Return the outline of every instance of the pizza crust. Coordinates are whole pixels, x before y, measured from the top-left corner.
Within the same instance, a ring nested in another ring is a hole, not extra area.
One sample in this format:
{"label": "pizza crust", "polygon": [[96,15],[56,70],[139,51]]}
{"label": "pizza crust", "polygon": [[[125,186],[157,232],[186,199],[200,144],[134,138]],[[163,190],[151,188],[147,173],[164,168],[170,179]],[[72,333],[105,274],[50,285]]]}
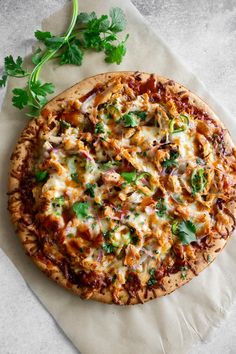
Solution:
{"label": "pizza crust", "polygon": [[[26,163],[30,163],[30,157],[36,141],[36,137],[44,118],[41,116],[37,119],[30,121],[22,133],[18,142],[12,155],[10,168],[8,193],[9,197],[8,208],[17,233],[25,249],[26,253],[30,256],[40,269],[52,279],[62,286],[80,296],[82,291],[78,286],[71,283],[66,279],[59,267],[42,257],[42,261],[35,257],[38,248],[37,241],[37,231],[30,215],[26,215],[23,210],[20,190],[20,179],[22,171]],[[213,262],[216,257],[226,244],[229,238],[228,236],[226,239],[222,238],[216,239],[213,245],[201,253],[198,253],[198,257],[188,265],[190,268],[185,279],[182,279],[180,271],[176,273],[164,277],[163,282],[163,288],[154,289],[150,290],[146,287],[139,291],[137,297],[130,298],[125,290],[120,304],[133,304],[146,302],[154,298],[169,294],[192,279]],[[102,84],[114,77],[122,75],[126,76],[131,76],[136,73],[128,71],[126,72],[117,72],[100,74],[86,79],[66,90],[50,101],[44,108],[55,112],[60,110],[61,105],[64,101],[73,100],[79,96],[81,97],[93,89],[96,84]],[[196,95],[183,86],[164,77],[153,75],[160,82],[171,87],[171,90],[177,93],[185,91],[194,105],[201,108],[213,118],[218,125],[225,129],[224,125],[210,107]],[[87,298],[106,303],[114,303],[110,292],[107,290],[103,293],[94,293],[88,294]],[[236,201],[232,200],[229,206],[230,211],[236,218]],[[225,138],[230,147],[234,147],[232,140],[227,130]],[[140,77],[143,81],[149,78],[150,74],[141,72]]]}

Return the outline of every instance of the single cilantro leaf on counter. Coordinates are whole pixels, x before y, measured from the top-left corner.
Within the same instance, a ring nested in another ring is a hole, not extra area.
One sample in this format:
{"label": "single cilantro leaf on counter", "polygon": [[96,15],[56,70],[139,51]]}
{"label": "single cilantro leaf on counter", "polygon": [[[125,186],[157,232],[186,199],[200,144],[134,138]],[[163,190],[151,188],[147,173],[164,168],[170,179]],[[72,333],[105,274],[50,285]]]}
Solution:
{"label": "single cilantro leaf on counter", "polygon": [[172,230],[173,234],[177,235],[179,239],[183,245],[187,245],[191,243],[192,242],[196,241],[196,227],[190,220],[186,220],[188,221],[174,222],[172,226]]}
{"label": "single cilantro leaf on counter", "polygon": [[136,181],[137,176],[136,171],[131,171],[133,172],[122,172],[121,174],[122,178],[124,178],[125,179],[127,183],[131,183]]}
{"label": "single cilantro leaf on counter", "polygon": [[111,8],[111,9],[109,13],[112,22],[110,28],[111,31],[116,33],[121,32],[126,28],[127,22],[125,16],[125,15],[122,9],[118,7]]}
{"label": "single cilantro leaf on counter", "polygon": [[80,218],[84,218],[88,216],[88,212],[89,206],[86,202],[77,202],[72,205],[72,209],[76,215],[76,216]]}
{"label": "single cilantro leaf on counter", "polygon": [[60,59],[60,63],[61,65],[66,64],[73,64],[79,66],[82,64],[83,57],[83,53],[82,51],[77,44],[73,43],[72,45],[68,45],[64,52],[62,54]]}
{"label": "single cilantro leaf on counter", "polygon": [[12,101],[13,105],[21,110],[22,109],[27,105],[29,101],[29,97],[27,91],[23,89],[19,88],[14,88],[12,92],[13,92],[14,96],[13,94]]}
{"label": "single cilantro leaf on counter", "polygon": [[48,176],[48,172],[45,170],[39,170],[35,172],[35,177],[37,182],[42,182],[46,180]]}

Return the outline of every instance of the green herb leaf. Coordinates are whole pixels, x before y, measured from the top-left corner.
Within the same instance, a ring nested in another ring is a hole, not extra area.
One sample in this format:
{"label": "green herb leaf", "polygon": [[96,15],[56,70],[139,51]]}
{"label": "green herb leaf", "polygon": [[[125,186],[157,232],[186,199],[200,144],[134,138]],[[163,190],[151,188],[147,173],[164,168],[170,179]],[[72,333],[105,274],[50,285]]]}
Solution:
{"label": "green herb leaf", "polygon": [[51,36],[53,35],[49,32],[46,32],[38,30],[34,32],[34,34],[37,40],[38,39],[39,41],[43,41],[44,43],[45,39],[53,37]]}
{"label": "green herb leaf", "polygon": [[181,275],[181,279],[184,280],[187,278],[187,272],[189,268],[186,266],[182,266],[181,268],[180,266]]}
{"label": "green herb leaf", "polygon": [[20,88],[16,88],[12,90],[12,91],[14,95],[12,99],[12,101],[13,105],[21,110],[22,109],[28,104],[29,100],[28,94],[26,90]]}
{"label": "green herb leaf", "polygon": [[51,83],[46,83],[42,84],[38,79],[37,81],[32,83],[31,88],[31,89],[36,96],[41,96],[45,97],[48,94],[50,94],[54,92],[54,88],[55,88],[53,84]]}
{"label": "green herb leaf", "polygon": [[13,58],[11,54],[10,56],[4,58],[4,70],[7,75],[12,76],[22,77],[26,75],[28,73],[22,68],[23,60],[19,55],[16,60],[16,62]]}
{"label": "green herb leaf", "polygon": [[36,65],[38,65],[40,62],[43,54],[41,49],[39,48],[37,48],[33,54],[32,57],[32,63]]}
{"label": "green herb leaf", "polygon": [[61,45],[65,43],[65,39],[64,37],[56,36],[52,36],[54,37],[49,37],[45,38],[44,43],[48,48],[53,49],[58,49]]}
{"label": "green herb leaf", "polygon": [[207,179],[205,171],[203,168],[198,168],[200,169],[195,169],[192,173],[190,179],[190,183],[192,188],[192,192],[193,196],[197,193],[199,193],[203,192],[207,184]]}
{"label": "green herb leaf", "polygon": [[60,125],[62,129],[67,129],[71,127],[71,124],[68,122],[64,120],[60,120]]}
{"label": "green herb leaf", "polygon": [[45,181],[48,177],[48,172],[45,170],[39,170],[35,172],[35,177],[37,182],[41,182]]}
{"label": "green herb leaf", "polygon": [[95,134],[105,133],[105,128],[104,124],[100,122],[101,123],[97,123],[95,127],[95,131],[94,129]]}
{"label": "green herb leaf", "polygon": [[177,161],[176,161],[179,156],[179,153],[173,150],[171,150],[170,153],[170,157],[167,159],[166,159],[161,163],[163,167],[170,168],[178,165]]}
{"label": "green herb leaf", "polygon": [[159,199],[156,204],[156,213],[159,217],[163,217],[165,215],[167,208],[164,203],[164,199],[163,198],[159,198]]}
{"label": "green herb leaf", "polygon": [[148,286],[152,286],[156,284],[157,282],[157,280],[155,278],[155,272],[156,272],[155,268],[151,268],[149,271],[150,277],[147,283]]}
{"label": "green herb leaf", "polygon": [[109,161],[107,162],[102,164],[101,169],[105,171],[110,170],[108,169],[113,169],[119,166],[120,164],[120,162],[118,161]]}
{"label": "green herb leaf", "polygon": [[116,33],[121,32],[126,28],[126,24],[127,24],[126,20],[125,15],[122,9],[115,7],[116,8],[112,8],[109,13],[112,21],[110,28],[111,31]]}
{"label": "green herb leaf", "polygon": [[124,114],[121,119],[124,123],[124,126],[127,127],[135,127],[139,125],[139,123],[137,119],[133,114],[129,113],[125,114]]}
{"label": "green herb leaf", "polygon": [[95,196],[95,192],[96,184],[87,183],[86,186],[86,188],[85,193],[92,197],[93,199]]}
{"label": "green herb leaf", "polygon": [[72,205],[72,209],[78,218],[84,218],[88,216],[88,212],[89,206],[86,202],[77,202]]}
{"label": "green herb leaf", "polygon": [[7,79],[7,75],[4,74],[0,80],[0,88],[3,87],[5,87]]}
{"label": "green herb leaf", "polygon": [[114,253],[115,248],[116,247],[109,243],[104,243],[102,247],[105,252],[109,254],[112,253]]}
{"label": "green herb leaf", "polygon": [[60,61],[60,63],[61,65],[66,64],[73,64],[79,66],[82,64],[83,57],[83,53],[77,44],[73,43],[72,45],[68,45],[66,49],[61,56]]}
{"label": "green herb leaf", "polygon": [[131,111],[130,113],[134,114],[135,115],[142,120],[145,120],[147,116],[147,112],[143,111]]}
{"label": "green herb leaf", "polygon": [[77,16],[77,18],[76,25],[79,26],[87,24],[92,20],[97,18],[95,12],[88,13],[82,12]]}
{"label": "green herb leaf", "polygon": [[106,54],[105,61],[108,63],[115,63],[119,65],[122,61],[126,53],[126,50],[125,41],[123,41],[116,46],[109,43],[108,42],[105,46],[105,56]]}
{"label": "green herb leaf", "polygon": [[71,174],[71,178],[74,182],[79,183],[80,183],[79,178],[79,176],[77,172],[75,172]]}
{"label": "green herb leaf", "polygon": [[122,178],[124,178],[125,179],[127,183],[131,183],[136,181],[137,176],[136,171],[131,171],[133,172],[122,172],[121,174]]}
{"label": "green herb leaf", "polygon": [[60,216],[62,213],[64,201],[65,201],[63,196],[59,196],[61,197],[55,198],[53,199],[51,203],[52,208],[54,213],[56,214],[54,215]]}
{"label": "green herb leaf", "polygon": [[194,241],[196,241],[196,227],[192,222],[188,220],[189,221],[185,221],[177,222],[173,223],[172,228],[172,233],[178,236],[178,237],[183,245],[187,245]]}

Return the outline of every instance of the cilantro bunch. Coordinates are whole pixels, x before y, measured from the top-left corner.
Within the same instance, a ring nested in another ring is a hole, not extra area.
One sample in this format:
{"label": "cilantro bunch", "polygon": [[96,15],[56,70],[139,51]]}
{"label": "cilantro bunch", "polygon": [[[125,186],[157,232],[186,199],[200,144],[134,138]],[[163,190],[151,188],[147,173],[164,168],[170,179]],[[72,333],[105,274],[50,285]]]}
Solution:
{"label": "cilantro bunch", "polygon": [[6,86],[7,77],[15,77],[19,78],[28,77],[26,88],[14,88],[12,101],[13,105],[19,109],[27,108],[27,115],[31,117],[37,117],[41,109],[47,102],[47,95],[53,93],[55,86],[51,83],[42,83],[39,79],[39,75],[42,68],[46,62],[52,59],[57,59],[60,65],[71,64],[79,66],[82,65],[84,54],[86,50],[94,50],[98,52],[104,51],[106,62],[120,64],[126,52],[126,48],[125,43],[128,38],[128,34],[122,42],[118,39],[118,33],[123,31],[126,26],[126,19],[123,11],[117,7],[110,10],[109,15],[103,15],[99,17],[94,12],[88,13],[78,13],[78,0],[72,0],[73,6],[73,11],[70,24],[64,35],[60,36],[55,36],[50,32],[36,31],[35,36],[42,44],[41,48],[37,48],[32,56],[33,70],[30,72],[23,67],[23,62],[22,58],[18,56],[16,60],[10,55],[4,59],[4,71],[0,83],[0,87]]}

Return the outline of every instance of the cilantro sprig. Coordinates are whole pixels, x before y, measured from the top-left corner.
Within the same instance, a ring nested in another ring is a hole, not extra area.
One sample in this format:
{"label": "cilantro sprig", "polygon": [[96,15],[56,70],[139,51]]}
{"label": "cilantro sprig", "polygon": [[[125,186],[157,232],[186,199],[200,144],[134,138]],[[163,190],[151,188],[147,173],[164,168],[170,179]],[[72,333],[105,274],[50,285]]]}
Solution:
{"label": "cilantro sprig", "polygon": [[128,38],[127,34],[124,40],[119,40],[118,33],[122,32],[126,26],[126,20],[124,12],[118,7],[110,9],[109,15],[103,15],[99,17],[94,12],[88,13],[83,12],[78,14],[78,0],[72,0],[73,6],[72,18],[67,30],[63,35],[57,36],[48,31],[44,32],[39,30],[35,31],[35,38],[44,44],[44,49],[37,48],[32,56],[32,62],[35,66],[30,73],[23,66],[23,59],[19,56],[15,59],[10,55],[5,58],[2,78],[0,78],[0,87],[5,87],[8,77],[14,77],[21,78],[28,77],[27,83],[25,88],[18,87],[13,89],[13,95],[12,102],[15,107],[21,110],[27,108],[26,114],[30,117],[38,117],[42,108],[47,102],[47,96],[53,93],[55,89],[54,84],[49,82],[43,83],[38,79],[42,68],[50,59],[57,59],[60,65],[71,64],[79,66],[82,65],[85,50],[103,51],[105,54],[105,62],[120,64],[126,52],[126,47],[125,43]]}
{"label": "cilantro sprig", "polygon": [[180,241],[183,245],[187,245],[194,241],[196,241],[196,226],[189,220],[185,221],[175,221],[172,225],[172,233],[178,237]]}

